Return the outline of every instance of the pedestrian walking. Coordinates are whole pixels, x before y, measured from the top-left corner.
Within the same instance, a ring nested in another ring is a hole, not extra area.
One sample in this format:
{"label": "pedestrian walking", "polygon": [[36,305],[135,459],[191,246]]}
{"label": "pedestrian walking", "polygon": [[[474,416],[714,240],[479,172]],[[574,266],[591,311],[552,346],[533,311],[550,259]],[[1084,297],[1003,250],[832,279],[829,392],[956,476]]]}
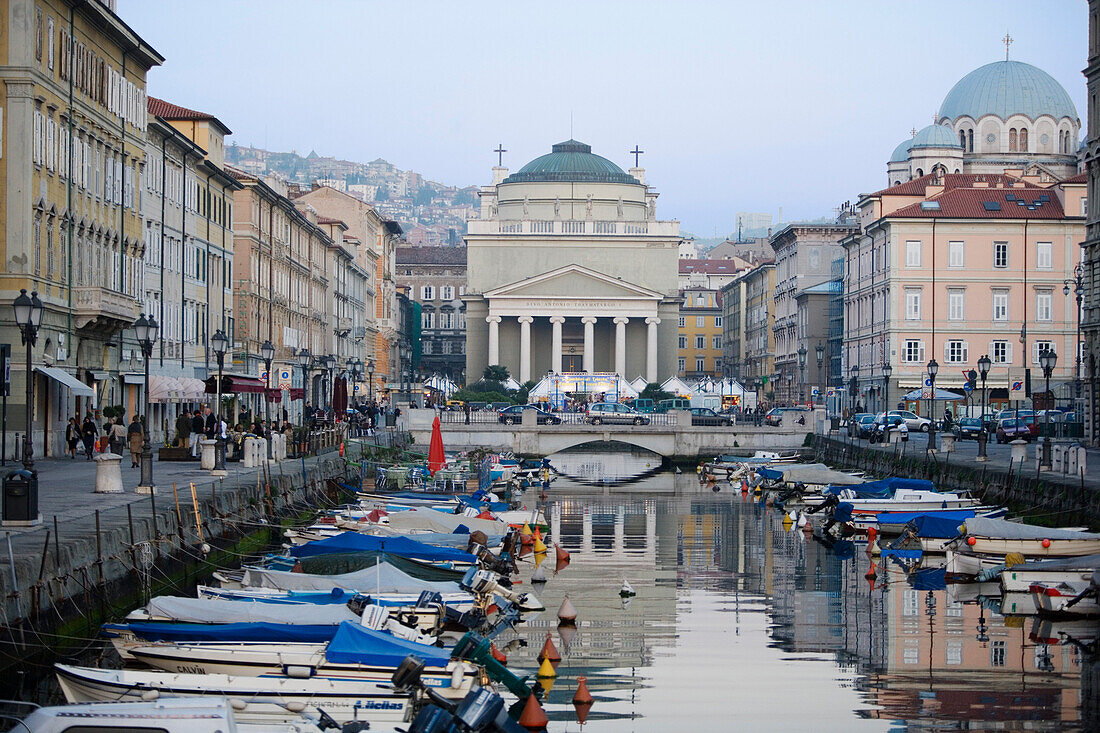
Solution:
{"label": "pedestrian walking", "polygon": [[89,414],[85,418],[81,426],[81,439],[83,443],[86,459],[90,461],[94,451],[95,443],[98,437],[98,428]]}
{"label": "pedestrian walking", "polygon": [[179,446],[185,450],[189,449],[190,445],[190,436],[192,428],[192,423],[191,416],[188,411],[182,411],[176,420],[175,425]]}
{"label": "pedestrian walking", "polygon": [[205,433],[205,422],[203,418],[201,409],[196,409],[191,419],[192,449],[192,457],[198,458],[201,448],[201,443]]}
{"label": "pedestrian walking", "polygon": [[217,438],[218,419],[213,413],[210,407],[208,405],[204,410],[205,419],[204,422],[205,434],[208,439],[213,440]]}
{"label": "pedestrian walking", "polygon": [[471,421],[470,418],[470,406],[468,402],[463,404],[464,416],[464,420],[465,424],[469,425]]}
{"label": "pedestrian walking", "polygon": [[137,415],[135,415],[127,430],[127,438],[131,455],[132,464],[132,468],[139,468],[141,453],[142,455],[144,444],[144,434],[143,427]]}
{"label": "pedestrian walking", "polygon": [[76,453],[78,444],[81,440],[81,429],[76,417],[70,417],[69,422],[66,428],[66,441],[68,452],[70,455],[71,459],[75,460]]}
{"label": "pedestrian walking", "polygon": [[124,447],[127,437],[127,430],[122,418],[118,416],[112,423],[108,432],[109,451],[113,454],[121,456],[123,453]]}

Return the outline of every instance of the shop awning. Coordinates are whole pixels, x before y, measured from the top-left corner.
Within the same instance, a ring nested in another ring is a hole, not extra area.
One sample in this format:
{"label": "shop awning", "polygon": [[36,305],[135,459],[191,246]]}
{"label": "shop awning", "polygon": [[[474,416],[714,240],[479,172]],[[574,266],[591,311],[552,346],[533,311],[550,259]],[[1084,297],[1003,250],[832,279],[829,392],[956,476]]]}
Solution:
{"label": "shop awning", "polygon": [[[254,377],[227,375],[222,375],[221,394],[264,393],[266,389],[266,385],[262,379]],[[205,393],[210,394],[218,394],[218,377],[214,376],[205,380]]]}
{"label": "shop awning", "polygon": [[132,373],[125,373],[121,374],[121,379],[124,384],[137,385],[144,385],[144,374],[137,372]]}
{"label": "shop awning", "polygon": [[304,394],[304,389],[300,387],[286,387],[282,388],[274,387],[266,389],[266,397],[269,402],[277,403],[282,401],[284,393],[288,393],[288,399],[292,401],[302,399]]}
{"label": "shop awning", "polygon": [[56,367],[38,366],[35,370],[42,374],[68,388],[73,396],[88,397],[93,397],[94,393],[92,388],[84,384],[62,369]]}

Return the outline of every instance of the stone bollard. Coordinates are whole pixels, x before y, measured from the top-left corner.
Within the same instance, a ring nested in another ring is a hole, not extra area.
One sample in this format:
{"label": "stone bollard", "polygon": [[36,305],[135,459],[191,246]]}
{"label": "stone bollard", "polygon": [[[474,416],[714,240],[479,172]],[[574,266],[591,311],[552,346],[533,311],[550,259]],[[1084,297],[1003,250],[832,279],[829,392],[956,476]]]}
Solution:
{"label": "stone bollard", "polygon": [[288,437],[284,434],[279,434],[278,436],[279,440],[278,445],[279,456],[280,460],[285,460],[288,458],[289,442]]}
{"label": "stone bollard", "polygon": [[216,441],[214,440],[206,439],[201,441],[200,466],[202,470],[213,470],[215,465],[215,451]]}
{"label": "stone bollard", "polygon": [[242,452],[242,467],[247,468],[253,468],[257,466],[255,448],[256,438],[244,438]]}
{"label": "stone bollard", "polygon": [[97,455],[94,459],[97,463],[94,493],[124,493],[121,477],[120,464],[123,456],[108,452]]}
{"label": "stone bollard", "polygon": [[269,457],[269,440],[266,438],[259,438],[257,441],[257,465],[262,465],[266,464],[271,460]]}
{"label": "stone bollard", "polygon": [[1027,450],[1028,442],[1022,439],[1016,439],[1010,442],[1011,448],[1011,459],[1013,463],[1018,465],[1021,464],[1027,460]]}
{"label": "stone bollard", "polygon": [[941,447],[941,452],[948,453],[954,452],[956,436],[954,434],[945,432],[940,435]]}

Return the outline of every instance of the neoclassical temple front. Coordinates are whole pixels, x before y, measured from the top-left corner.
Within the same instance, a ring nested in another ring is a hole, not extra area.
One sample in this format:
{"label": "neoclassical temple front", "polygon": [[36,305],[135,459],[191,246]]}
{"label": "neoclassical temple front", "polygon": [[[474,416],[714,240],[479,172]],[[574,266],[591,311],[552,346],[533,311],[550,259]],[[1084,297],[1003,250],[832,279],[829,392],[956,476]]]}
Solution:
{"label": "neoclassical temple front", "polygon": [[509,177],[507,169],[494,167],[494,185],[481,188],[481,218],[470,222],[466,239],[468,256],[467,315],[467,375],[472,382],[490,364],[502,364],[521,382],[536,381],[548,372],[615,372],[631,380],[640,375],[651,381],[660,381],[675,373],[678,326],[677,269],[679,222],[656,220],[656,194],[644,184],[644,169],[632,168],[629,174],[582,143],[566,141]]}

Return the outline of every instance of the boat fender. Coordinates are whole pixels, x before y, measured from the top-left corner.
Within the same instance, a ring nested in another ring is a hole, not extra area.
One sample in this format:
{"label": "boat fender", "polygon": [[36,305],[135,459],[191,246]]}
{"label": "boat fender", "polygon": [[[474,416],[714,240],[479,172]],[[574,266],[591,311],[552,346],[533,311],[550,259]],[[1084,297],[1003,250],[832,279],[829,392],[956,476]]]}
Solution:
{"label": "boat fender", "polygon": [[314,673],[314,668],[303,665],[286,665],[284,668],[284,673],[287,677],[297,679],[308,679],[312,677]]}
{"label": "boat fender", "polygon": [[293,700],[283,703],[283,707],[289,711],[295,713],[301,713],[307,708],[304,702]]}
{"label": "boat fender", "polygon": [[1049,548],[1051,545],[1051,540],[1046,538],[1044,538],[1041,543],[1042,547],[1045,548]]}
{"label": "boat fender", "polygon": [[149,702],[157,700],[160,696],[159,690],[155,689],[151,689],[141,692],[141,700]]}
{"label": "boat fender", "polygon": [[247,701],[241,698],[233,697],[228,700],[231,707],[236,711],[242,711],[246,709],[248,705]]}
{"label": "boat fender", "polygon": [[966,542],[969,546],[974,547],[972,546],[976,545],[977,541],[976,537],[971,536],[967,538]]}
{"label": "boat fender", "polygon": [[451,673],[450,684],[450,688],[459,688],[462,684],[465,671],[465,665],[461,663],[455,663]]}

